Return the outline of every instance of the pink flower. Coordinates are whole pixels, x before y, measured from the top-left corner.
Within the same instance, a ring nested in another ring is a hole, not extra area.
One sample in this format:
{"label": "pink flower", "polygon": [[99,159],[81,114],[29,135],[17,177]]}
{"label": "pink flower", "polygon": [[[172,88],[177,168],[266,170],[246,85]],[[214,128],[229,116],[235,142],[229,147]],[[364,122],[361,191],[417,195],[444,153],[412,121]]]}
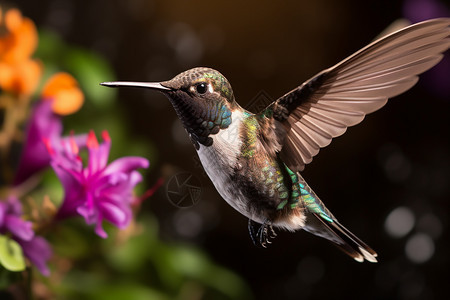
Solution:
{"label": "pink flower", "polygon": [[21,246],[23,250],[24,254],[39,270],[43,275],[48,276],[50,275],[50,271],[45,263],[52,257],[52,251],[49,244],[43,237],[39,236],[35,236],[30,240],[16,240]]}
{"label": "pink flower", "polygon": [[[61,116],[54,113],[51,108],[53,101],[48,100],[46,101],[39,101],[33,108],[31,115],[26,127],[25,140],[20,157],[19,163],[14,180],[14,185],[19,185],[38,172],[50,166],[50,156],[43,141],[44,138],[48,140],[53,144],[61,144],[60,140],[67,140],[69,137],[61,137],[63,129],[62,126]],[[80,147],[86,144],[87,135],[80,135],[78,136],[72,137]]]}
{"label": "pink flower", "polygon": [[36,236],[32,228],[32,223],[28,221],[25,221],[21,218],[22,214],[22,207],[20,201],[14,197],[10,197],[5,201],[0,200],[0,233],[5,234],[10,234],[13,239],[21,246],[24,254],[39,270],[43,275],[48,276],[50,273],[46,263],[50,258],[52,254],[50,246],[45,239],[39,236]]}
{"label": "pink flower", "polygon": [[23,182],[37,172],[49,166],[50,158],[42,141],[44,136],[52,140],[56,138],[59,138],[62,132],[62,125],[60,116],[54,114],[51,109],[51,101],[39,101],[33,108],[29,121],[26,128],[26,136],[14,182],[15,186]]}
{"label": "pink flower", "polygon": [[103,219],[122,229],[128,225],[132,217],[131,206],[134,186],[142,180],[142,176],[135,170],[139,168],[146,168],[150,165],[147,159],[139,157],[124,157],[116,160],[108,165],[107,164],[111,142],[109,135],[105,130],[102,134],[103,142],[99,144],[92,130],[88,136],[86,144],[88,155],[87,165],[85,168],[79,154],[79,147],[74,139],[62,140],[60,145],[56,147],[47,139],[47,148],[51,158],[51,165],[63,185],[65,192],[65,197],[63,203],[58,212],[57,218],[63,218],[78,215],[83,216],[87,224],[95,224],[95,231],[102,239],[108,236],[102,226]]}

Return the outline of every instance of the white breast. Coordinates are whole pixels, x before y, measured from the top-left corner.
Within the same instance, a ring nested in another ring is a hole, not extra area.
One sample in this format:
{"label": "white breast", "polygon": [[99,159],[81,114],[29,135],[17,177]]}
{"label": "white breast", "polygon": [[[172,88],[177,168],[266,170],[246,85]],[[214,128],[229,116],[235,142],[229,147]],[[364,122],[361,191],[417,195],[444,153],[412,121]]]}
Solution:
{"label": "white breast", "polygon": [[219,193],[227,202],[231,206],[241,213],[250,218],[246,201],[240,190],[236,188],[236,184],[231,181],[230,175],[237,162],[238,156],[240,154],[242,142],[239,136],[243,116],[242,112],[237,111],[232,113],[232,121],[229,127],[224,130],[220,130],[218,134],[209,136],[214,140],[212,146],[206,147],[201,144],[198,153],[199,157],[204,168]]}

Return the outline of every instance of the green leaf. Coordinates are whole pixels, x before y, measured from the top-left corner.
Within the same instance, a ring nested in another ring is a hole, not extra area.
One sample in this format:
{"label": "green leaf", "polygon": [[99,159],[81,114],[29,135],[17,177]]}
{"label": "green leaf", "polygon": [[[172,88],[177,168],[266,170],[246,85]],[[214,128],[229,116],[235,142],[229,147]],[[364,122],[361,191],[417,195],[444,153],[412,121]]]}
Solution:
{"label": "green leaf", "polygon": [[67,69],[79,82],[82,89],[85,93],[87,98],[91,101],[98,107],[104,108],[113,105],[113,99],[115,99],[116,91],[99,85],[99,83],[111,80],[115,78],[114,72],[108,63],[100,55],[94,54],[96,53],[84,49],[71,47],[67,52],[64,58]]}
{"label": "green leaf", "polygon": [[34,55],[40,59],[44,60],[45,68],[48,60],[54,62],[59,60],[64,54],[66,50],[66,46],[60,36],[56,33],[50,30],[39,30],[39,42],[38,47]]}
{"label": "green leaf", "polygon": [[22,249],[20,245],[15,241],[4,235],[0,235],[0,262],[7,270],[14,271],[23,271],[26,267]]}

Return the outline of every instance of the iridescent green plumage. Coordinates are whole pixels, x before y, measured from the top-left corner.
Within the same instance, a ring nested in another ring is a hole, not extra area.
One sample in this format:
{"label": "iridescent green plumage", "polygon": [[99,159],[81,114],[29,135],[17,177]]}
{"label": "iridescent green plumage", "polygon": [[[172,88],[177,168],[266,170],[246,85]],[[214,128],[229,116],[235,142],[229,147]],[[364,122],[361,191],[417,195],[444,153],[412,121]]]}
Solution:
{"label": "iridescent green plumage", "polygon": [[[276,210],[291,210],[300,207],[317,214],[325,220],[329,222],[333,222],[333,217],[318,198],[306,184],[302,177],[297,173],[289,169],[278,157],[264,156],[258,155],[258,147],[260,147],[261,124],[262,118],[248,112],[244,112],[243,116],[241,132],[242,137],[241,155],[243,159],[254,161],[257,167],[257,178],[252,178],[252,180],[263,183],[265,187],[276,192],[278,199]],[[259,170],[258,166],[262,166]]]}
{"label": "iridescent green plumage", "polygon": [[213,87],[215,91],[219,91],[224,98],[229,99],[234,98],[233,93],[231,86],[226,78],[221,74],[217,72],[208,72],[204,74],[204,78],[207,79],[211,79],[210,81],[213,85]]}
{"label": "iridescent green plumage", "polygon": [[242,124],[241,133],[243,136],[241,150],[242,156],[246,158],[250,158],[256,155],[258,138],[259,124],[254,115],[245,111],[243,114],[244,118],[243,117]]}

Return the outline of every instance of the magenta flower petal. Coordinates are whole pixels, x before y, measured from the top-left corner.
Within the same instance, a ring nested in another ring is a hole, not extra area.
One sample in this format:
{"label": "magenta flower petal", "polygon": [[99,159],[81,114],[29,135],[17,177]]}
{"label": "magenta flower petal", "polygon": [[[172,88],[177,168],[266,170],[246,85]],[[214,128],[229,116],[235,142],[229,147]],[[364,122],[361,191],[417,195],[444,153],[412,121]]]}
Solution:
{"label": "magenta flower petal", "polygon": [[62,127],[61,118],[52,112],[51,107],[52,101],[39,101],[33,108],[29,121],[26,127],[26,136],[14,182],[15,186],[23,182],[31,176],[49,165],[50,157],[42,140],[43,136],[52,139],[59,137],[62,132]]}
{"label": "magenta flower petal", "polygon": [[[14,180],[14,185],[19,185],[36,173],[49,166],[50,160],[50,155],[43,140],[46,140],[55,145],[62,146],[68,143],[71,138],[80,148],[86,146],[87,135],[83,135],[61,138],[62,128],[61,116],[54,114],[51,108],[52,101],[39,101],[34,106],[25,131],[25,139],[19,161],[19,163]],[[61,143],[57,142],[61,139]]]}
{"label": "magenta flower petal", "polygon": [[133,171],[135,172],[131,172],[130,176],[129,183],[134,186],[141,182],[142,180],[143,179],[141,174],[137,172]]}
{"label": "magenta flower petal", "polygon": [[10,197],[5,201],[0,201],[0,232],[8,232],[19,239],[24,240],[30,240],[34,237],[34,233],[32,229],[32,223],[24,220],[21,218],[22,214],[22,207],[20,201],[15,197]]}
{"label": "magenta flower petal", "polygon": [[106,168],[104,172],[105,174],[109,174],[117,172],[129,173],[134,170],[140,168],[148,168],[149,166],[149,162],[147,159],[140,157],[123,157],[125,158],[120,158],[114,161]]}
{"label": "magenta flower petal", "polygon": [[76,145],[54,146],[49,147],[51,158],[51,165],[63,185],[65,192],[63,203],[58,213],[58,217],[62,218],[75,215],[83,216],[87,224],[95,224],[95,233],[105,239],[107,235],[102,226],[103,220],[107,221],[119,228],[124,228],[129,224],[132,215],[130,207],[134,188],[142,179],[141,175],[135,170],[139,168],[146,168],[149,164],[147,159],[139,157],[127,157],[121,158],[108,165],[107,164],[111,143],[108,133],[103,131],[103,142],[99,144],[92,130],[87,137],[84,149],[88,151],[87,166],[83,166],[82,161],[78,155],[78,149]]}
{"label": "magenta flower petal", "polygon": [[44,275],[48,276],[50,272],[45,263],[48,261],[52,254],[51,248],[44,238],[35,235],[31,227],[32,223],[21,219],[22,213],[22,209],[20,201],[14,197],[10,197],[5,201],[0,201],[0,233],[4,234],[8,234],[22,247],[24,254],[40,271]]}
{"label": "magenta flower petal", "polygon": [[95,233],[102,238],[106,239],[108,236],[106,232],[104,230],[102,226],[102,218],[99,218],[99,223],[98,221],[95,227]]}
{"label": "magenta flower petal", "polygon": [[107,166],[109,155],[111,144],[111,139],[108,132],[107,131],[103,131],[102,134],[103,143],[99,146],[101,148],[99,152],[101,153],[100,157],[97,159],[99,159],[99,163],[100,169],[104,169]]}
{"label": "magenta flower petal", "polygon": [[107,195],[107,197],[114,200],[118,202],[122,201],[125,202],[131,202],[133,197],[131,192],[134,186],[138,184],[142,179],[141,174],[135,171],[128,176],[126,176],[126,180],[119,182],[110,185],[104,189],[104,195]]}
{"label": "magenta flower petal", "polygon": [[77,176],[78,174],[73,172],[69,169],[63,167],[54,162],[51,163],[51,164],[56,174],[60,180],[66,193],[65,196],[66,199],[61,206],[58,212],[57,218],[65,218],[71,216],[75,213],[76,208],[83,203],[82,199],[83,193],[83,187],[80,181],[82,177]]}
{"label": "magenta flower petal", "polygon": [[15,236],[20,239],[26,241],[27,241],[31,240],[34,236],[34,232],[32,229],[32,223],[24,220],[17,216],[11,215],[7,215],[4,219],[5,228]]}
{"label": "magenta flower petal", "polygon": [[120,207],[110,202],[105,201],[101,203],[101,208],[104,219],[108,220],[110,223],[114,224],[119,228],[123,228],[127,226],[131,218],[131,209],[127,206],[122,206]]}
{"label": "magenta flower petal", "polygon": [[6,205],[2,202],[0,202],[0,227],[3,226],[6,214]]}
{"label": "magenta flower petal", "polygon": [[24,252],[24,254],[39,270],[43,275],[48,276],[50,275],[50,271],[45,263],[52,257],[52,251],[50,246],[47,241],[43,238],[39,236],[35,236],[34,238],[29,241],[18,240],[18,242],[21,246]]}

